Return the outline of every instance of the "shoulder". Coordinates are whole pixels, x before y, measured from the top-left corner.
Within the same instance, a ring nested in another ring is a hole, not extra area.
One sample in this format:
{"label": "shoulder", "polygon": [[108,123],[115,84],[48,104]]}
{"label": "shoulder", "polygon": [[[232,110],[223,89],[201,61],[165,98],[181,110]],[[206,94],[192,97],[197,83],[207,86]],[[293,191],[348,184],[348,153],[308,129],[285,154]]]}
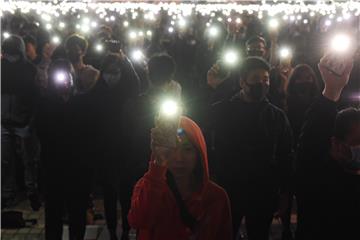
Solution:
{"label": "shoulder", "polygon": [[225,189],[220,186],[212,181],[211,180],[208,184],[208,189],[207,193],[208,199],[217,204],[222,204],[220,203],[227,204],[229,200],[226,192]]}

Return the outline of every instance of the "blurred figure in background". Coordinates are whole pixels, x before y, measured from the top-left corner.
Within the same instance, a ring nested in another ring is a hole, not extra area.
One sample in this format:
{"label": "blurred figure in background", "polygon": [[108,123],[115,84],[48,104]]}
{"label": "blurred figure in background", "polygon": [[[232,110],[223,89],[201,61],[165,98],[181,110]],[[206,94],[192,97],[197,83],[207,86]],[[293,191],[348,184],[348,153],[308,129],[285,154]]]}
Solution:
{"label": "blurred figure in background", "polygon": [[35,162],[35,156],[36,148],[33,144],[32,138],[33,130],[33,120],[38,101],[38,93],[35,82],[36,74],[36,68],[26,59],[25,46],[24,41],[18,35],[13,35],[5,39],[2,45],[1,67],[7,71],[2,71],[1,76],[1,110],[1,125],[2,163],[2,208],[15,206],[16,202],[17,192],[19,183],[16,178],[19,174],[16,170],[20,169],[19,164],[24,165],[24,175],[27,194],[30,200],[31,206],[34,210],[39,210],[40,204],[38,197],[37,180],[37,167]]}

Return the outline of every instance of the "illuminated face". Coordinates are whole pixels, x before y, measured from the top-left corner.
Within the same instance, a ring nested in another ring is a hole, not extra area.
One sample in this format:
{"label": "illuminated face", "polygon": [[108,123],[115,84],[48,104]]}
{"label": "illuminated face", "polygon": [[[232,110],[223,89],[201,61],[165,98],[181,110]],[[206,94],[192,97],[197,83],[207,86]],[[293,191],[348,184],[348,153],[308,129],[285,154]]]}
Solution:
{"label": "illuminated face", "polygon": [[247,55],[250,56],[257,56],[262,57],[264,58],[266,54],[266,48],[264,43],[260,41],[259,41],[251,43],[247,47]]}
{"label": "illuminated face", "polygon": [[195,168],[197,163],[198,159],[197,149],[191,143],[188,139],[186,135],[182,135],[184,136],[179,137],[179,142],[178,140],[177,146],[172,155],[168,165],[168,168],[175,178],[190,177],[194,171]]}
{"label": "illuminated face", "polygon": [[27,57],[31,60],[34,60],[37,56],[36,49],[35,45],[31,44],[32,43],[27,43],[26,46],[26,53]]}

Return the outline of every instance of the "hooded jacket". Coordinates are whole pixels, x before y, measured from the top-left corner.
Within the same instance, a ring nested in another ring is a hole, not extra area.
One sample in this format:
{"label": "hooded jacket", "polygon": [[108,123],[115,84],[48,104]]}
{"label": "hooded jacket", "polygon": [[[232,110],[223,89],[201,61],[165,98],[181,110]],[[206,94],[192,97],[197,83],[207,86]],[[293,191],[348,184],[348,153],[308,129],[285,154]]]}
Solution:
{"label": "hooded jacket", "polygon": [[139,240],[157,239],[155,240],[170,239],[174,240],[181,239],[202,239],[206,240],[217,239],[232,239],[232,227],[229,200],[224,189],[212,182],[209,178],[208,162],[206,144],[200,128],[193,121],[186,117],[182,117],[180,123],[180,127],[184,129],[192,144],[197,148],[201,155],[203,174],[203,181],[201,189],[193,194],[185,203],[189,213],[197,220],[198,224],[194,231],[191,231],[183,222],[180,216],[180,210],[178,206],[174,195],[167,184],[166,177],[167,168],[155,164],[153,159],[151,159],[149,169],[145,175],[140,179],[134,188],[131,205],[131,209],[128,215],[128,219],[131,226],[137,230]]}

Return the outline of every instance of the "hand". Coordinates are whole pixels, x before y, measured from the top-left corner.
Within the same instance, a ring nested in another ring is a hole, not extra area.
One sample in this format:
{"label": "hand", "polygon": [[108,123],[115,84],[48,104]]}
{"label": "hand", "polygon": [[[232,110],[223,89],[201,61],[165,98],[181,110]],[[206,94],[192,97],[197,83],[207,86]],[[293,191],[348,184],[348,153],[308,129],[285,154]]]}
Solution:
{"label": "hand", "polygon": [[280,195],[279,199],[279,203],[278,210],[274,213],[274,217],[280,219],[284,218],[288,209],[289,205],[289,197],[290,197],[289,193],[284,193]]}
{"label": "hand", "polygon": [[211,88],[215,89],[226,79],[219,79],[218,74],[219,76],[220,66],[218,64],[214,64],[207,73],[207,83]]}
{"label": "hand", "polygon": [[151,149],[153,153],[155,163],[160,166],[167,166],[173,152],[174,152],[172,148],[166,147],[165,147],[161,144],[166,141],[166,137],[165,136],[162,132],[161,128],[157,127],[151,129]]}
{"label": "hand", "polygon": [[353,67],[353,60],[349,58],[345,64],[345,70],[342,76],[338,76],[332,72],[324,66],[324,59],[326,55],[320,60],[320,62],[318,65],[319,70],[321,74],[323,80],[325,84],[325,87],[323,91],[323,95],[327,98],[333,101],[337,101],[340,97],[342,90],[347,84],[349,80],[350,74]]}

